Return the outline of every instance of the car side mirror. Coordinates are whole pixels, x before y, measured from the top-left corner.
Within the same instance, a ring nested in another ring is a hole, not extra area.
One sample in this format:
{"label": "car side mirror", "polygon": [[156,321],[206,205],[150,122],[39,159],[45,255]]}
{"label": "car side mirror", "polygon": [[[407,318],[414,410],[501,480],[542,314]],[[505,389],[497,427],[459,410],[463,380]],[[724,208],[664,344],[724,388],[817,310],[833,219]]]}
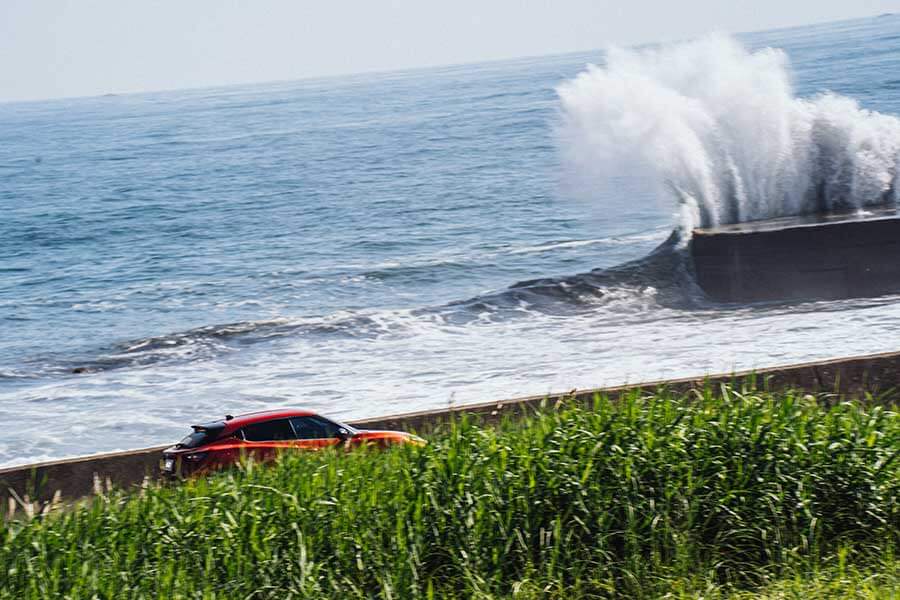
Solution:
{"label": "car side mirror", "polygon": [[348,440],[351,436],[350,432],[345,428],[341,427],[337,429],[337,437],[343,441],[344,441]]}

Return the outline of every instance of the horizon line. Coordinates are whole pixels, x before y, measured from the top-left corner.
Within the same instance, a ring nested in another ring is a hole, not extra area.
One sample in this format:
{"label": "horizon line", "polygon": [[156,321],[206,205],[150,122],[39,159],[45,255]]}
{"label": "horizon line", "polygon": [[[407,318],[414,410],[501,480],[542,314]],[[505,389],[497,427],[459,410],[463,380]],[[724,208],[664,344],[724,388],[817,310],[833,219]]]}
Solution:
{"label": "horizon line", "polygon": [[[527,54],[470,61],[453,62],[391,68],[375,68],[359,71],[352,71],[278,79],[206,84],[174,88],[159,88],[119,92],[113,91],[97,93],[12,99],[0,99],[0,106],[110,97],[115,97],[225,89],[249,86],[259,86],[368,76],[412,73],[429,70],[446,69],[478,65],[506,63],[522,60],[604,52],[603,46],[587,49],[567,50],[542,54]],[[866,20],[898,15],[900,12],[889,12],[860,17],[823,21],[765,29],[725,33],[735,36],[745,36],[763,33],[772,33],[817,26]],[[703,34],[663,41],[646,41],[620,45],[631,48],[692,40],[717,30],[711,30]],[[606,44],[607,48],[617,44]]]}

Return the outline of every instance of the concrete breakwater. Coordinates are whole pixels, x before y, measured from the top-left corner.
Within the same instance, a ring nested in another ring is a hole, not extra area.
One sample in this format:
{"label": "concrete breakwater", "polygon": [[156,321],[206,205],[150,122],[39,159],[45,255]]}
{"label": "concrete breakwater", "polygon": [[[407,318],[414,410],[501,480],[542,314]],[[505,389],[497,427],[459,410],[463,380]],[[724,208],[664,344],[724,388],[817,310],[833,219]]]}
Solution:
{"label": "concrete breakwater", "polygon": [[894,205],[870,209],[864,213],[860,211],[817,214],[738,223],[707,229],[694,229],[691,245],[691,252],[698,283],[710,297],[723,302],[748,302],[793,299],[833,299],[883,295],[900,291],[900,216]]}
{"label": "concrete breakwater", "polygon": [[[845,358],[750,371],[632,384],[606,388],[575,390],[554,394],[526,397],[355,421],[350,424],[361,428],[413,430],[426,433],[437,425],[463,413],[478,415],[488,421],[525,415],[547,402],[553,403],[566,398],[579,402],[590,402],[597,393],[614,399],[625,393],[637,391],[650,393],[661,388],[682,392],[706,386],[718,387],[723,384],[745,385],[751,383],[769,390],[798,389],[815,393],[832,393],[837,398],[861,399],[867,394],[880,399],[893,399],[895,390],[900,386],[900,352]],[[6,514],[25,504],[40,506],[55,500],[69,500],[87,496],[112,486],[123,488],[133,487],[158,478],[160,453],[165,446],[149,448],[0,469],[0,500]]]}

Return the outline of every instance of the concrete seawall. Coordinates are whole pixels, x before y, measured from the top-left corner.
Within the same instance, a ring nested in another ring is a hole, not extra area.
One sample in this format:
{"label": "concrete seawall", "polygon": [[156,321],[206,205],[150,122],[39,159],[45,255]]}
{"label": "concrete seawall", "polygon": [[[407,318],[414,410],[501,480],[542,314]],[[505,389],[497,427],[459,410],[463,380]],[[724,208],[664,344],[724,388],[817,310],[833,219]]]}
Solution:
{"label": "concrete seawall", "polygon": [[739,223],[694,231],[691,249],[698,285],[712,298],[724,302],[799,299],[831,299],[882,295],[900,291],[900,217],[894,205],[866,211],[809,215]]}
{"label": "concrete seawall", "polygon": [[[529,413],[547,400],[553,402],[563,398],[573,398],[578,401],[589,401],[598,393],[613,398],[634,390],[651,392],[663,387],[680,393],[706,385],[716,386],[727,383],[738,385],[754,382],[760,387],[772,390],[792,388],[819,393],[832,393],[844,398],[862,398],[869,394],[876,398],[895,400],[894,391],[900,388],[900,352],[846,358],[728,374],[660,381],[606,388],[579,390],[547,395],[526,397],[376,418],[351,422],[353,426],[376,429],[403,429],[424,432],[460,413],[477,414],[490,421],[506,416],[516,417]],[[54,499],[75,499],[89,495],[109,486],[127,487],[139,485],[148,479],[155,479],[159,471],[160,452],[165,446],[0,469],[0,501],[7,507],[20,502],[46,503]]]}

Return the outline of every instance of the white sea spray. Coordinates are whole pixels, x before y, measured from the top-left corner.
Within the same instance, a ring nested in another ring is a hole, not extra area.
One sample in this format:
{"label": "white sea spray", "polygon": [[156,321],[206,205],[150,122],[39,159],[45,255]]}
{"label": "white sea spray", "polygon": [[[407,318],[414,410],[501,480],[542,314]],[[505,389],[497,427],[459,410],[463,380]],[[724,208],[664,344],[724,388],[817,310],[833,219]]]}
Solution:
{"label": "white sea spray", "polygon": [[661,193],[680,203],[681,226],[691,228],[829,210],[849,209],[896,201],[900,162],[900,118],[863,109],[855,100],[826,92],[808,100],[794,94],[787,54],[771,47],[751,52],[730,37],[713,34],[695,41],[640,49],[609,48],[604,65],[589,65],[580,74],[557,87],[562,115],[556,132],[569,184],[581,193],[605,198],[625,178],[649,178]]}

